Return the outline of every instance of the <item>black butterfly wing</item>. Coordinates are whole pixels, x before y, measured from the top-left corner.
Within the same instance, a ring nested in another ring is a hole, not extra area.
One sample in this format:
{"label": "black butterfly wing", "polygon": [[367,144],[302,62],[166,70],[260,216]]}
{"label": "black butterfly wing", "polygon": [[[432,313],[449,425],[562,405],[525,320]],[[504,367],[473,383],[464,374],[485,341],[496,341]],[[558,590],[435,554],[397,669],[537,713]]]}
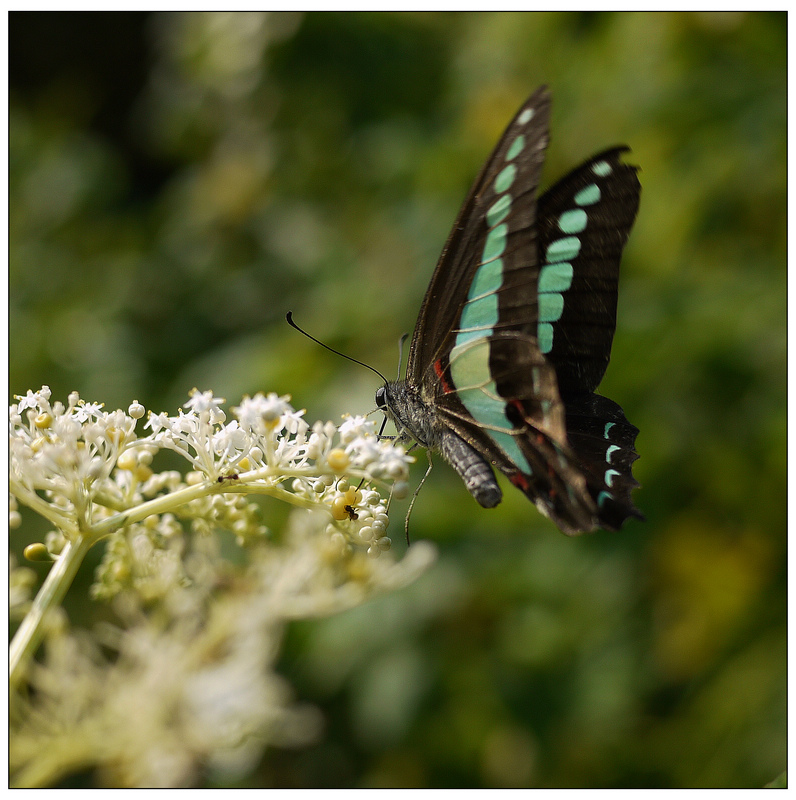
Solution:
{"label": "black butterfly wing", "polygon": [[557,391],[555,371],[540,352],[537,343],[537,285],[539,273],[536,195],[548,137],[550,97],[543,86],[520,108],[475,181],[461,209],[423,301],[414,334],[407,369],[407,382],[418,387],[425,402],[438,418],[502,471],[568,533],[593,528],[594,505],[566,447],[564,408]]}
{"label": "black butterfly wing", "polygon": [[[498,468],[567,534],[590,530],[597,526],[618,527],[626,516],[638,513],[631,502],[634,429],[612,402],[591,394],[606,370],[615,324],[619,258],[638,206],[638,184],[634,169],[619,162],[620,148],[591,159],[551,189],[537,205],[536,193],[548,138],[550,98],[543,86],[518,111],[473,185],[456,220],[422,304],[409,355],[406,382],[416,388],[434,418],[480,452],[487,461]],[[582,400],[565,406],[558,386],[562,380],[568,396]]]}
{"label": "black butterfly wing", "polygon": [[[513,429],[502,413],[507,400],[521,402],[525,418],[561,444],[565,443],[564,412],[555,384],[555,374],[540,353],[536,342],[537,326],[537,284],[539,273],[536,195],[548,139],[550,97],[546,87],[539,88],[518,110],[479,174],[465,200],[438,263],[419,312],[408,359],[407,382],[420,388],[424,400],[461,421],[460,426],[489,425],[496,414],[501,428]],[[483,391],[492,380],[496,385],[489,392]]]}
{"label": "black butterfly wing", "polygon": [[[497,468],[567,535],[593,530],[596,525],[596,506],[579,466],[578,460],[566,443],[564,409],[557,392],[554,369],[539,352],[534,339],[523,333],[500,331],[488,338],[482,338],[468,343],[468,355],[477,357],[479,350],[490,363],[490,379],[480,376],[469,382],[458,373],[455,348],[452,362],[440,376],[433,406],[435,415],[450,429],[476,449],[492,466]],[[529,378],[527,385],[522,382],[522,375]]]}
{"label": "black butterfly wing", "polygon": [[639,207],[640,186],[635,167],[623,163],[619,158],[629,148],[617,147],[595,156],[571,172],[542,195],[539,201],[538,226],[540,259],[542,263],[538,288],[540,307],[538,332],[540,348],[556,369],[560,394],[564,398],[594,391],[600,383],[608,364],[615,330],[620,259]]}
{"label": "black butterfly wing", "polygon": [[566,404],[566,421],[569,444],[579,463],[580,470],[586,479],[588,490],[596,506],[599,527],[617,531],[629,516],[644,520],[643,514],[632,504],[631,491],[639,485],[632,474],[632,465],[638,457],[634,447],[638,429],[628,422],[621,407],[610,399],[593,393],[570,399]]}
{"label": "black butterfly wing", "polygon": [[631,501],[631,491],[638,484],[632,475],[632,463],[639,457],[633,448],[638,429],[628,422],[621,407],[607,398],[594,394],[607,368],[615,329],[620,259],[638,210],[641,191],[636,168],[620,161],[627,147],[617,147],[596,155],[564,177],[539,199],[538,225],[541,266],[538,290],[540,307],[538,329],[540,349],[555,368],[559,392],[566,409],[567,442],[576,455],[597,509],[599,526],[617,530],[628,516],[644,518]]}
{"label": "black butterfly wing", "polygon": [[[492,255],[484,249],[489,233],[507,227],[501,259],[501,284],[496,293],[501,307],[500,326],[507,328],[513,326],[535,336],[536,310],[535,292],[526,288],[535,285],[538,271],[536,213],[536,194],[548,139],[550,96],[545,86],[533,93],[516,114],[475,180],[461,208],[438,262],[420,309],[411,344],[407,368],[407,380],[415,385],[432,384],[435,380],[434,363],[453,348],[462,313],[476,273]],[[507,159],[512,147],[522,138],[523,147],[513,158]],[[503,308],[510,309],[510,315],[503,315]]]}

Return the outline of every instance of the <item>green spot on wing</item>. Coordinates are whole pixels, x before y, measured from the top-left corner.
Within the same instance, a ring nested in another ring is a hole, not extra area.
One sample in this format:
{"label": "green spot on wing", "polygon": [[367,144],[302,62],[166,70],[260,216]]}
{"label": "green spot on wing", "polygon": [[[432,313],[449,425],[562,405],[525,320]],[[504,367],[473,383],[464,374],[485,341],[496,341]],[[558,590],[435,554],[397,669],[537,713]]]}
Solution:
{"label": "green spot on wing", "polygon": [[580,239],[574,236],[569,236],[554,241],[548,246],[545,257],[547,263],[570,261],[577,257],[581,246]]}
{"label": "green spot on wing", "polygon": [[537,332],[540,351],[544,354],[548,353],[552,350],[553,344],[553,328],[551,324],[544,322],[540,322],[538,325],[538,330]]}
{"label": "green spot on wing", "polygon": [[489,370],[489,341],[485,336],[477,343],[464,345],[458,341],[459,337],[457,337],[457,344],[452,350],[449,358],[451,375],[456,389],[460,392],[469,388],[479,388],[489,382],[491,378]]}
{"label": "green spot on wing", "polygon": [[489,294],[465,304],[461,315],[459,327],[463,330],[472,330],[491,331],[497,323],[498,317],[498,299],[496,294]]}
{"label": "green spot on wing", "polygon": [[534,116],[535,110],[531,108],[525,110],[519,115],[518,120],[519,124],[524,125],[528,123]]}
{"label": "green spot on wing", "polygon": [[510,211],[512,198],[510,194],[504,194],[487,210],[486,219],[489,227],[493,227],[504,219]]}
{"label": "green spot on wing", "polygon": [[608,162],[604,161],[595,162],[592,166],[592,171],[597,175],[601,177],[605,177],[611,174],[612,170],[611,166]]}
{"label": "green spot on wing", "polygon": [[563,292],[569,289],[571,285],[573,277],[573,268],[571,264],[567,262],[560,262],[546,265],[541,270],[538,283],[538,293],[551,292]]}
{"label": "green spot on wing", "polygon": [[586,228],[587,220],[587,213],[581,208],[568,210],[562,214],[559,220],[559,227],[562,232],[566,234],[573,234],[581,232]]}
{"label": "green spot on wing", "polygon": [[508,226],[504,223],[494,228],[488,233],[482,256],[482,264],[491,261],[502,255],[506,245],[506,239],[508,231]]}
{"label": "green spot on wing", "polygon": [[514,141],[508,151],[506,157],[506,161],[512,161],[522,151],[525,146],[525,137],[521,134]]}
{"label": "green spot on wing", "polygon": [[513,164],[508,164],[497,176],[494,183],[494,189],[496,193],[501,194],[509,189],[515,178],[517,170],[516,166]]}
{"label": "green spot on wing", "polygon": [[[481,423],[491,427],[510,430],[511,426],[504,414],[504,401],[491,396],[485,391],[480,388],[471,388],[458,391],[459,398],[474,418]],[[488,392],[490,388],[494,390],[494,382],[490,382],[486,388]]]}
{"label": "green spot on wing", "polygon": [[599,187],[595,184],[590,184],[575,195],[574,200],[578,206],[585,206],[592,205],[600,201],[601,195]]}
{"label": "green spot on wing", "polygon": [[457,345],[450,353],[450,370],[452,379],[460,400],[476,422],[486,427],[486,432],[518,467],[529,474],[532,470],[515,439],[509,432],[514,429],[505,415],[505,402],[498,394],[496,386],[490,375],[489,364],[489,340],[485,338],[470,345],[462,346],[461,335],[457,338]]}
{"label": "green spot on wing", "polygon": [[554,322],[561,318],[564,307],[564,300],[562,295],[558,293],[542,293],[538,295],[538,316],[539,322]]}
{"label": "green spot on wing", "polygon": [[457,332],[456,341],[458,347],[466,344],[475,340],[483,339],[485,340],[492,332],[491,328],[487,330],[479,329],[472,329],[468,330],[464,330]]}
{"label": "green spot on wing", "polygon": [[520,469],[528,474],[532,474],[532,469],[520,448],[515,437],[510,434],[498,431],[488,430],[488,434],[504,452]]}
{"label": "green spot on wing", "polygon": [[468,299],[473,300],[488,294],[496,292],[500,288],[503,278],[503,265],[502,260],[498,258],[485,263],[480,266],[476,272],[468,294]]}

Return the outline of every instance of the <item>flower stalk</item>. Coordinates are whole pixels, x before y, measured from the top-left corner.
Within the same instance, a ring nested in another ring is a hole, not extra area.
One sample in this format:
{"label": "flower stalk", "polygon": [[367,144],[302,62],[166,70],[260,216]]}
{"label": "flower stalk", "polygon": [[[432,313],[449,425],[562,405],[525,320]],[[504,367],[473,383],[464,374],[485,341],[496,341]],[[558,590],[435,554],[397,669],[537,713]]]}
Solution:
{"label": "flower stalk", "polygon": [[86,554],[92,545],[88,538],[80,537],[74,542],[68,541],[55,561],[34,601],[15,634],[9,648],[9,679],[11,691],[17,689],[24,678],[26,667],[44,637],[49,613],[60,606]]}

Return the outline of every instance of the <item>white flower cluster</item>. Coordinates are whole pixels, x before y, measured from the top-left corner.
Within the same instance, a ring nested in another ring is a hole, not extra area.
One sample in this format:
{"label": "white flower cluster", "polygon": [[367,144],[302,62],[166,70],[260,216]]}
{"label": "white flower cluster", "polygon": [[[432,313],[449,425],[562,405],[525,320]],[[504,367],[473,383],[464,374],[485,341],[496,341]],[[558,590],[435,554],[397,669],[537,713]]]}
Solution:
{"label": "white flower cluster", "polygon": [[[108,411],[71,393],[66,404],[53,402],[47,386],[20,398],[10,409],[9,525],[21,526],[25,506],[47,519],[53,528],[44,541],[25,548],[26,558],[55,561],[41,588],[31,601],[35,573],[12,562],[10,577],[12,616],[22,620],[10,646],[11,688],[32,687],[15,694],[11,765],[16,786],[41,786],[93,763],[114,786],[189,785],[202,768],[242,775],[268,744],[303,744],[319,734],[317,712],[297,703],[275,668],[287,621],[335,613],[412,582],[434,561],[434,549],[420,541],[399,562],[389,552],[387,505],[376,487],[406,495],[409,457],[402,447],[376,437],[373,423],[362,417],[347,417],[339,428],[330,422],[309,425],[284,396],[257,394],[231,409],[231,422],[213,393],[195,391],[177,416],[149,413],[136,401],[125,411]],[[96,600],[112,600],[121,627],[107,628],[97,642],[84,632],[72,633],[59,605],[86,552],[101,539],[107,544],[91,591]],[[262,510],[253,494],[280,499],[298,508],[285,532],[271,538],[261,521]],[[186,469],[155,472],[157,453],[172,450],[187,462]],[[232,561],[224,559],[223,531],[229,531],[246,550]],[[41,659],[31,659],[42,641],[46,645]]]}
{"label": "white flower cluster", "polygon": [[150,597],[142,607],[126,592],[114,605],[126,627],[103,627],[99,643],[61,628],[47,638],[42,658],[32,665],[29,680],[32,698],[17,697],[10,741],[10,766],[15,786],[42,786],[89,764],[99,769],[102,785],[110,787],[176,787],[192,785],[201,774],[213,773],[217,782],[239,779],[253,769],[267,746],[299,747],[318,739],[324,726],[317,709],[297,699],[292,688],[277,669],[285,626],[291,620],[331,615],[356,606],[375,595],[398,589],[416,580],[434,561],[434,549],[426,542],[416,542],[401,560],[369,558],[361,547],[342,554],[330,540],[322,514],[294,511],[281,546],[263,540],[249,551],[249,564],[234,571],[219,558],[213,536],[199,536],[186,564],[187,584],[175,584],[160,602]]}
{"label": "white flower cluster", "polygon": [[[83,402],[74,391],[66,404],[50,401],[50,390],[46,386],[37,392],[30,391],[10,408],[10,476],[12,496],[48,518],[58,531],[45,543],[50,554],[57,555],[66,540],[94,531],[103,537],[116,528],[149,519],[150,529],[164,525],[163,537],[170,538],[173,519],[164,513],[186,513],[195,520],[204,519],[202,498],[212,506],[211,518],[215,523],[226,512],[227,521],[242,540],[260,533],[236,497],[248,494],[269,494],[304,508],[327,508],[347,545],[364,545],[374,557],[388,548],[386,505],[371,485],[390,486],[398,496],[406,495],[408,464],[413,460],[402,447],[376,438],[373,423],[362,417],[347,418],[339,429],[331,422],[309,425],[289,403],[289,397],[272,394],[244,398],[232,411],[235,418],[228,422],[219,397],[195,389],[178,416],[151,413],[144,426],[150,435],[138,437],[135,427],[146,411],[136,401],[125,411],[104,412],[100,404]],[[174,450],[192,466],[186,477],[174,472],[153,473],[153,457],[162,449]],[[179,494],[192,486],[195,490],[187,498]],[[18,511],[14,505],[12,523],[17,524]],[[165,492],[175,502],[163,502]]]}

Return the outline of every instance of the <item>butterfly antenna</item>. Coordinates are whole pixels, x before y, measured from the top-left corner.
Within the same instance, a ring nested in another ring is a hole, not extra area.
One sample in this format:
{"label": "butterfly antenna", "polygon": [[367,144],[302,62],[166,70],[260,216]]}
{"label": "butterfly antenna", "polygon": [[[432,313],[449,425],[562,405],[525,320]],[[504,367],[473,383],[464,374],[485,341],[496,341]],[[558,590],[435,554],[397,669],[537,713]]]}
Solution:
{"label": "butterfly antenna", "polygon": [[314,337],[305,331],[294,322],[292,316],[292,310],[286,313],[286,320],[289,325],[311,340],[335,354],[355,363],[367,368],[379,376],[385,384],[389,382],[383,374],[373,367],[363,362],[345,354],[333,348]]}

